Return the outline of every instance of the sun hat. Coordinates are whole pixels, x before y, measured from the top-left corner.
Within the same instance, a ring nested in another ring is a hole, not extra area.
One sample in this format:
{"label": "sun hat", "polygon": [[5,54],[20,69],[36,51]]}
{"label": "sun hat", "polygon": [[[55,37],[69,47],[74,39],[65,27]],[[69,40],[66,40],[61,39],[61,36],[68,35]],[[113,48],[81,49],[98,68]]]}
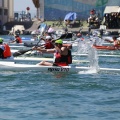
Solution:
{"label": "sun hat", "polygon": [[3,38],[0,38],[0,43],[4,42],[3,41]]}
{"label": "sun hat", "polygon": [[55,43],[62,44],[63,44],[63,41],[60,39],[59,39],[55,41]]}
{"label": "sun hat", "polygon": [[45,40],[46,39],[51,39],[51,36],[46,36]]}

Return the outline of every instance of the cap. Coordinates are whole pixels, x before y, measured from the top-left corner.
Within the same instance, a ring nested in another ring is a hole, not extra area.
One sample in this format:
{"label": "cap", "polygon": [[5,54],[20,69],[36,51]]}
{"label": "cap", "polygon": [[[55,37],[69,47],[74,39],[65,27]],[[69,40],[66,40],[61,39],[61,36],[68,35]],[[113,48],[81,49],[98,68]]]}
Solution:
{"label": "cap", "polygon": [[58,40],[56,40],[55,43],[62,44],[64,42],[60,39]]}
{"label": "cap", "polygon": [[3,41],[3,38],[0,38],[0,43],[4,42]]}
{"label": "cap", "polygon": [[46,36],[45,40],[46,39],[51,39],[51,36]]}

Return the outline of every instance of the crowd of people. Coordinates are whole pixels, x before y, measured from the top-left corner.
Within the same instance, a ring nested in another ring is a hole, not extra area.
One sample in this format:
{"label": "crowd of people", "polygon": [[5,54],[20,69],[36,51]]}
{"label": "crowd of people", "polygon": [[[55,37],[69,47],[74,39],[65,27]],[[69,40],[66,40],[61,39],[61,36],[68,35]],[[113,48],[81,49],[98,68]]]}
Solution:
{"label": "crowd of people", "polygon": [[104,15],[104,25],[108,26],[106,27],[109,28],[113,28],[111,29],[120,28],[120,13],[108,13]]}

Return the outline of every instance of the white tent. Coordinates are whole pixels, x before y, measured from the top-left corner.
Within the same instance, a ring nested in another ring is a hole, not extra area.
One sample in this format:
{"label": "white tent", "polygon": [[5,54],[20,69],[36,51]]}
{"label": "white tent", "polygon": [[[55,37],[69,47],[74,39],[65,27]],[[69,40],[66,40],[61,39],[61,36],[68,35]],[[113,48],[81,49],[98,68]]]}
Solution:
{"label": "white tent", "polygon": [[120,12],[120,8],[119,6],[118,12]]}
{"label": "white tent", "polygon": [[106,6],[105,11],[104,9],[104,14],[109,13],[115,12],[119,12],[120,11],[120,7],[118,6]]}

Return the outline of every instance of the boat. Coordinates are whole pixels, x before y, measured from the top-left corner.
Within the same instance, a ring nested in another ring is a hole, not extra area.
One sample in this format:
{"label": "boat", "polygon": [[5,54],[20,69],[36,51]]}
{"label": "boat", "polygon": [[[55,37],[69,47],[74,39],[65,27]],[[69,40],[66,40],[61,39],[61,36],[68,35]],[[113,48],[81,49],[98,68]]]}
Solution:
{"label": "boat", "polygon": [[41,66],[37,64],[36,65],[30,64],[17,64],[14,62],[7,62],[3,61],[5,62],[0,62],[1,68],[0,66],[0,70],[11,71],[31,71],[32,69],[32,71],[47,72],[58,72],[56,73],[62,72],[66,73],[73,72],[79,72],[81,70],[89,69],[85,67],[84,69],[84,67],[70,66],[64,66],[60,67],[56,66]]}
{"label": "boat", "polygon": [[[50,72],[55,73],[53,72],[58,73],[77,73],[81,71],[85,71],[92,70],[92,68],[88,67],[71,66],[64,66],[60,67],[56,66],[41,66],[37,64],[36,65],[30,64],[17,64],[14,62],[0,62],[0,67],[1,65],[0,70],[4,71],[2,70],[9,71],[16,71],[14,72],[21,71],[36,71],[43,72],[47,73],[45,72]],[[111,72],[120,72],[120,69],[108,68],[99,68],[96,72],[104,71]]]}
{"label": "boat", "polygon": [[[31,57],[15,57],[13,58],[12,56],[11,58],[5,59],[4,60],[4,61],[3,60],[3,59],[0,59],[0,63],[1,62],[35,62],[46,61],[52,62],[53,60],[53,58],[45,58]],[[82,62],[86,63],[90,61],[84,60],[72,60],[74,64],[75,63],[80,62],[78,63]]]}
{"label": "boat", "polygon": [[119,48],[117,48],[113,46],[99,46],[93,45],[93,47],[99,50],[120,50],[120,46]]}

